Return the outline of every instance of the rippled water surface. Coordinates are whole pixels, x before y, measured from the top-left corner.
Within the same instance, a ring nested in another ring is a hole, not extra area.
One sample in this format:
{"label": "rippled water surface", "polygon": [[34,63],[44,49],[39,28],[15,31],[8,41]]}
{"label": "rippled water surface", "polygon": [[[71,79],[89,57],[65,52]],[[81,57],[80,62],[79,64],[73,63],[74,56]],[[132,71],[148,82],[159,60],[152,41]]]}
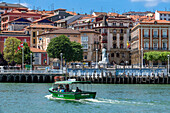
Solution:
{"label": "rippled water surface", "polygon": [[137,112],[149,113],[154,112],[170,112],[170,85],[118,85],[110,84],[108,85],[104,84],[93,84],[92,89],[97,92],[96,99],[91,99],[71,101],[67,100],[59,100],[51,96],[47,89],[51,87],[51,84],[45,84],[25,83],[0,83],[0,113],[81,113],[97,113],[130,112],[130,113]]}

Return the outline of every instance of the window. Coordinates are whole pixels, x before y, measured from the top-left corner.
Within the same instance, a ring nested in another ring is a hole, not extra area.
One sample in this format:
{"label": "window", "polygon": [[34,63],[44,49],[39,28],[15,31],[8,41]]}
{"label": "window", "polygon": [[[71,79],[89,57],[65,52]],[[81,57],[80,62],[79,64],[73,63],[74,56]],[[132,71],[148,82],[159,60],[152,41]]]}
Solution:
{"label": "window", "polygon": [[81,30],[83,30],[83,27],[81,27]]}
{"label": "window", "polygon": [[167,43],[165,42],[163,42],[163,50],[166,50],[167,48]]}
{"label": "window", "polygon": [[149,42],[144,42],[144,49],[149,49]]}
{"label": "window", "polygon": [[37,36],[36,35],[36,32],[33,32],[33,37]]}
{"label": "window", "polygon": [[123,49],[123,44],[120,44],[120,48]]}
{"label": "window", "polygon": [[116,29],[115,30],[114,28],[113,33],[116,34]]}
{"label": "window", "polygon": [[166,20],[166,18],[163,19]]}
{"label": "window", "polygon": [[85,54],[84,59],[87,59],[87,55],[86,56]]}
{"label": "window", "polygon": [[61,16],[58,17],[61,18]]}
{"label": "window", "polygon": [[123,26],[123,23],[120,23],[120,26]]}
{"label": "window", "polygon": [[123,29],[122,30],[121,28],[120,33],[123,33]]}
{"label": "window", "polygon": [[81,49],[88,49],[88,44],[82,44],[83,48]]}
{"label": "window", "polygon": [[113,36],[113,40],[116,40],[116,36]]}
{"label": "window", "polygon": [[74,35],[74,37],[77,37],[77,35]]}
{"label": "window", "polygon": [[166,16],[166,14],[163,15]]}
{"label": "window", "polygon": [[158,44],[159,43],[155,42],[153,44],[154,49],[157,49],[158,48]]}
{"label": "window", "polygon": [[162,20],[162,18],[159,19]]}
{"label": "window", "polygon": [[[6,39],[6,38],[4,38],[4,43],[5,45]],[[4,45],[4,49],[6,46]]]}
{"label": "window", "polygon": [[170,14],[167,15],[170,17]]}
{"label": "window", "polygon": [[85,28],[86,29],[88,29],[87,25]]}
{"label": "window", "polygon": [[159,15],[162,16],[162,14]]}
{"label": "window", "polygon": [[25,42],[27,42],[25,38],[24,41]]}
{"label": "window", "polygon": [[120,40],[123,40],[123,36],[120,36]]}
{"label": "window", "polygon": [[156,30],[154,30],[154,37],[157,38],[158,36],[158,31]]}
{"label": "window", "polygon": [[113,44],[113,48],[115,49],[116,48],[116,44]]}
{"label": "window", "polygon": [[35,39],[33,39],[33,44],[35,44]]}
{"label": "window", "polygon": [[67,35],[67,37],[70,37],[70,35]]}
{"label": "window", "polygon": [[116,23],[113,23],[113,26],[116,26]]}
{"label": "window", "polygon": [[144,30],[144,37],[148,37],[149,33],[149,31],[148,30]]}
{"label": "window", "polygon": [[113,54],[112,52],[111,57],[114,57],[114,53]]}
{"label": "window", "polygon": [[119,57],[119,53],[116,53],[116,57]]}
{"label": "window", "polygon": [[166,38],[167,36],[167,30],[163,30],[163,38]]}

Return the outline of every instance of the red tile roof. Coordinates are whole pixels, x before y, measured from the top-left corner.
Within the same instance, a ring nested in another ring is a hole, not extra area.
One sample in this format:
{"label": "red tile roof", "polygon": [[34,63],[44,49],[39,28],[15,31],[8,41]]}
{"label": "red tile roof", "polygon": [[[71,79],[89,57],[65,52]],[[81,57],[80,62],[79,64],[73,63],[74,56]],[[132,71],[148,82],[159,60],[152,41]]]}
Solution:
{"label": "red tile roof", "polygon": [[157,11],[158,13],[169,14],[170,14],[170,11]]}

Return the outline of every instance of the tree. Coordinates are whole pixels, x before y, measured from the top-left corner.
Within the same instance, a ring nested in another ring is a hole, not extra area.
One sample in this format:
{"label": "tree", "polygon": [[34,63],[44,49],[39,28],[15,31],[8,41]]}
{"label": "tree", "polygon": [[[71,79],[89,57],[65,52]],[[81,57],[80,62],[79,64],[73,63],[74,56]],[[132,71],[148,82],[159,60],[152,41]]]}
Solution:
{"label": "tree", "polygon": [[[21,42],[19,39],[11,37],[7,38],[7,39],[4,45],[5,45],[3,52],[4,52],[4,58],[7,62],[8,61],[9,64],[13,65],[18,64],[22,64],[22,49],[21,49],[17,51],[18,46],[22,43]],[[24,63],[29,64],[30,64],[30,54],[31,52],[29,47],[27,43],[24,42],[23,44],[24,46]]]}
{"label": "tree", "polygon": [[8,37],[5,42],[4,46],[5,46],[3,51],[4,55],[4,59],[9,63],[10,63],[18,62],[16,61],[20,59],[17,57],[18,55],[17,51],[16,53],[17,48],[21,42],[19,39],[11,37]]}
{"label": "tree", "polygon": [[83,59],[83,52],[81,44],[74,41],[75,42],[71,42],[71,43],[73,50],[73,56],[72,61],[82,61]]}
{"label": "tree", "polygon": [[[30,60],[31,56],[30,53],[32,53],[30,50],[30,48],[27,43],[24,42],[23,44],[24,50],[24,64],[30,64]],[[17,64],[22,64],[22,49],[16,52],[18,53],[17,56],[19,59],[16,59],[17,61],[16,60]],[[32,58],[32,63],[34,60],[33,59],[35,58]],[[33,56],[32,55],[32,57],[33,57]]]}
{"label": "tree", "polygon": [[5,60],[4,59],[3,54],[0,53],[0,64],[1,66],[8,65],[7,61]]}
{"label": "tree", "polygon": [[52,39],[50,43],[49,43],[47,48],[47,52],[49,56],[49,57],[54,58],[59,58],[60,60],[60,53],[63,53],[63,57],[65,60],[66,58],[68,62],[71,61],[72,61],[73,54],[73,50],[72,48],[70,39],[64,35],[59,35],[61,36]]}
{"label": "tree", "polygon": [[167,55],[170,55],[170,52],[165,52],[167,51],[163,52],[157,51],[151,51],[153,52],[148,52],[144,53],[144,59],[148,60],[149,61],[159,61],[157,60],[163,61],[167,61],[168,59]]}

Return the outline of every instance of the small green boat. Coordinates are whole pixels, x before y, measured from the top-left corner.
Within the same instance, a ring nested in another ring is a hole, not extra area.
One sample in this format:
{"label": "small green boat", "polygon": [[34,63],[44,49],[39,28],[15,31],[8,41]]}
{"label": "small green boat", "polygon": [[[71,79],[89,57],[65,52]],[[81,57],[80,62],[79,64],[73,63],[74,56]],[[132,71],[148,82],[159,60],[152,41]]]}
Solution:
{"label": "small green boat", "polygon": [[75,89],[69,89],[69,85],[78,84],[91,84],[91,82],[89,81],[57,81],[57,83],[56,81],[50,89],[49,87],[49,92],[51,93],[53,97],[61,99],[72,99],[76,100],[83,99],[90,99],[90,98],[94,99],[96,95],[96,92],[84,91],[80,90],[78,87]]}

